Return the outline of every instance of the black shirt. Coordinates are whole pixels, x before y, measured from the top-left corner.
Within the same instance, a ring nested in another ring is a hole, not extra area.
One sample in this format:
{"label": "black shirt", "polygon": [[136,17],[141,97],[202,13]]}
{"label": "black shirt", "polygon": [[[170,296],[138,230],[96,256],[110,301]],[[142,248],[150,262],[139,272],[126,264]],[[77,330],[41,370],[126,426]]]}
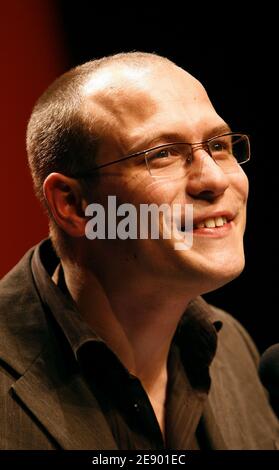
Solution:
{"label": "black shirt", "polygon": [[129,372],[105,342],[85,323],[67,289],[61,264],[59,270],[59,281],[57,285],[50,279],[59,263],[50,240],[45,240],[36,248],[32,260],[32,270],[37,288],[44,306],[50,312],[60,331],[69,344],[77,364],[96,397],[107,420],[119,449],[162,449],[166,448],[191,450],[201,448],[202,442],[197,436],[197,429],[210,386],[209,366],[215,354],[217,343],[217,332],[222,327],[221,322],[216,320],[213,312],[201,298],[191,302],[182,317],[173,339],[168,358],[168,379],[165,414],[165,442],[148,396],[139,379]]}

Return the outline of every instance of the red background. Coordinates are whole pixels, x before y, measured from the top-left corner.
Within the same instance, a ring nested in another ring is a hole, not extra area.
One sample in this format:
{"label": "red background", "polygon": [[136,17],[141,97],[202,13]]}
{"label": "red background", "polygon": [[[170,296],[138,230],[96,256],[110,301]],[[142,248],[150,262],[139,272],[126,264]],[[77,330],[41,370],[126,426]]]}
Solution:
{"label": "red background", "polygon": [[11,0],[7,2],[1,2],[0,36],[1,52],[1,72],[0,76],[1,104],[1,164],[0,168],[1,180],[0,188],[1,208],[1,245],[0,278],[19,260],[26,250],[47,235],[47,219],[34,195],[28,167],[25,146],[25,136],[27,123],[35,101],[51,81],[64,71],[66,64],[63,40],[54,3],[42,0],[27,0],[23,1]]}

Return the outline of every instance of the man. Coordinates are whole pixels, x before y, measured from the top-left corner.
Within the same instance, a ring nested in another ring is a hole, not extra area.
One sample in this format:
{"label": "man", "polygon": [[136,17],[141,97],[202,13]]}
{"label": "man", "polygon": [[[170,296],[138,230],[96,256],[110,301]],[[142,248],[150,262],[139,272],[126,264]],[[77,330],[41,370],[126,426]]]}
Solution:
{"label": "man", "polygon": [[[207,304],[199,295],[220,287],[240,274],[244,265],[243,243],[248,189],[247,178],[240,165],[249,159],[248,136],[232,133],[229,127],[215,111],[202,85],[189,74],[165,58],[145,53],[117,54],[82,65],[61,76],[39,100],[30,119],[27,136],[29,162],[37,194],[47,209],[50,220],[50,238],[29,251],[19,263],[1,282],[1,391],[0,444],[2,449],[263,449],[275,449],[279,439],[278,424],[257,375],[258,353],[246,331],[228,314]],[[138,210],[142,204],[178,206],[184,208],[193,207],[193,225],[192,242],[183,249],[176,249],[177,239],[187,235],[183,217],[172,216],[173,235],[163,237],[163,217],[157,217],[159,237],[137,236],[123,239],[105,227],[105,235],[98,237],[90,236],[89,216],[94,216],[90,204],[106,208],[109,196],[115,196],[118,206],[128,203]]]}

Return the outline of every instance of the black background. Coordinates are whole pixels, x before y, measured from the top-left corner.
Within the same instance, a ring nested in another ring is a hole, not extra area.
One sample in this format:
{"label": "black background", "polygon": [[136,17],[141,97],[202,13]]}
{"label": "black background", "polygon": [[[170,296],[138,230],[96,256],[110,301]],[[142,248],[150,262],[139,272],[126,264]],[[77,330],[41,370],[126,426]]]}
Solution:
{"label": "black background", "polygon": [[233,130],[246,132],[251,136],[252,160],[245,166],[250,182],[247,228],[245,238],[246,268],[240,277],[221,289],[207,295],[207,300],[233,314],[249,331],[261,351],[279,340],[277,321],[278,310],[277,301],[278,226],[277,221],[278,156],[277,125],[278,119],[277,36],[276,16],[274,12],[263,10],[244,12],[242,6],[220,6],[217,14],[204,12],[202,4],[198,4],[195,12],[189,12],[187,3],[179,7],[174,3],[161,7],[134,5],[126,7],[112,4],[97,8],[95,2],[76,2],[60,1],[58,14],[68,53],[69,67],[106,55],[123,51],[139,50],[157,53],[166,56],[190,72],[204,84],[217,111],[231,126]]}

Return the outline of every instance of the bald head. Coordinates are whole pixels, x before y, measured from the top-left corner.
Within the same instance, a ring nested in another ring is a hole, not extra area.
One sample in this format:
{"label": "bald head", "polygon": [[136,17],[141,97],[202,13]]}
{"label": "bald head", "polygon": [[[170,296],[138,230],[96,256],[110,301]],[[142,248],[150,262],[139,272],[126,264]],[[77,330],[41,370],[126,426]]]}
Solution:
{"label": "bald head", "polygon": [[[159,87],[164,89],[165,95],[169,94],[178,78],[183,78],[183,94],[187,93],[193,97],[196,93],[198,89],[204,93],[205,91],[201,84],[191,75],[167,59],[151,54],[145,54],[132,53],[123,56],[125,60],[120,59],[123,55],[113,57],[112,59],[105,63],[93,74],[86,80],[81,88],[82,95],[84,98],[84,105],[89,107],[91,116],[93,111],[98,112],[102,115],[107,122],[117,117],[120,119],[119,124],[121,126],[121,110],[135,111],[139,114],[138,118],[143,118],[145,113],[152,112],[156,97],[156,91]],[[151,100],[154,94],[155,100]]]}
{"label": "bald head", "polygon": [[[52,172],[61,172],[67,175],[73,175],[89,170],[94,164],[94,160],[106,123],[101,120],[98,114],[98,105],[94,110],[90,105],[90,116],[87,115],[87,98],[95,92],[108,95],[114,88],[125,86],[125,80],[121,82],[120,77],[124,70],[129,71],[131,79],[133,73],[139,75],[157,64],[165,63],[172,64],[168,59],[154,54],[135,52],[131,53],[123,53],[88,62],[67,72],[57,79],[43,94],[36,103],[29,121],[27,132],[27,147],[28,159],[37,195],[43,202],[43,183],[48,174]],[[115,75],[115,80],[111,79]]]}

